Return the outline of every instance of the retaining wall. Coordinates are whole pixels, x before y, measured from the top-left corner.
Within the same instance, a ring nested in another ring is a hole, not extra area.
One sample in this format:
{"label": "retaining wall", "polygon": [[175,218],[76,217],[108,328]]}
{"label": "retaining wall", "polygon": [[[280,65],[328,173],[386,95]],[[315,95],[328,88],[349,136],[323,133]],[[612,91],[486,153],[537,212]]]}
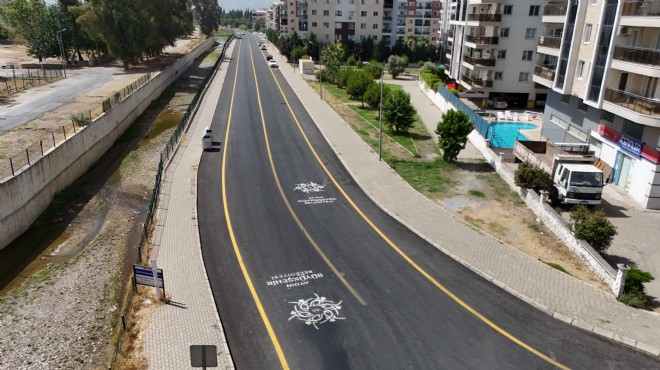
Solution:
{"label": "retaining wall", "polygon": [[2,249],[27,229],[48,206],[57,192],[67,187],[88,170],[115,142],[140,114],[178,77],[179,73],[185,71],[199,55],[213,46],[215,39],[209,38],[185,55],[181,57],[127,97],[66,140],[50,150],[23,170],[0,184],[0,249]]}
{"label": "retaining wall", "polygon": [[[523,189],[515,185],[513,170],[507,167],[503,159],[504,154],[497,153],[490,148],[488,142],[475,129],[468,137],[469,141],[479,151],[505,182],[520,195],[527,205],[544,224],[574,253],[604,282],[611,288],[615,295],[619,295],[622,290],[626,271],[617,271],[613,268],[586,242],[575,237],[569,227],[547,202],[532,190]],[[449,109],[456,109],[452,104],[445,100],[437,93],[427,88],[420,81],[419,86],[433,102],[437,106],[444,112]]]}

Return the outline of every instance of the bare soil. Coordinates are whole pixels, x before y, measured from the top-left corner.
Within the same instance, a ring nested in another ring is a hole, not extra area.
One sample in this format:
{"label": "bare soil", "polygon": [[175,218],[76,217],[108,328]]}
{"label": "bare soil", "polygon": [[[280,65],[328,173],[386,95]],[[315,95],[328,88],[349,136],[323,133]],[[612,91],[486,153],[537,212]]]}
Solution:
{"label": "bare soil", "polygon": [[[569,274],[592,285],[609,292],[609,288],[569,249],[541,223],[536,221],[536,217],[517,194],[499,176],[485,161],[459,160],[455,169],[440,171],[443,177],[454,179],[446,191],[439,193],[423,193],[438,204],[476,228],[508,244],[526,254],[556,268],[562,269]],[[383,149],[397,160],[416,161],[428,161],[438,157],[439,153],[436,144],[427,137],[415,138],[415,144],[422,158],[414,158],[399,146],[388,140],[383,140]],[[377,138],[377,131],[368,129],[368,125],[353,111],[330,94],[325,94],[324,98],[342,117],[355,130],[368,142],[372,145]],[[317,86],[316,82],[309,81],[310,85]]]}
{"label": "bare soil", "polygon": [[[0,297],[0,369],[91,369],[108,368],[116,340],[115,329],[119,321],[131,266],[136,260],[136,251],[161,152],[184,113],[197,88],[210,69],[209,62],[200,67],[199,61],[154,103],[90,171],[56,198],[53,205],[27,233],[0,252],[0,260],[16,255],[6,251],[29,249],[34,250],[27,260],[21,259],[14,263],[19,267],[13,273],[15,278],[5,284]],[[131,337],[145,324],[154,299],[140,289],[136,295],[135,309],[129,316],[128,339],[119,357],[122,369],[146,369],[146,361],[141,355],[141,341]],[[92,101],[98,101],[117,89],[117,83],[94,92],[89,96],[62,107],[51,114],[66,116]],[[33,122],[10,133],[15,140],[37,139],[42,125]],[[187,51],[193,46],[180,45]],[[4,134],[0,139],[7,141]]]}

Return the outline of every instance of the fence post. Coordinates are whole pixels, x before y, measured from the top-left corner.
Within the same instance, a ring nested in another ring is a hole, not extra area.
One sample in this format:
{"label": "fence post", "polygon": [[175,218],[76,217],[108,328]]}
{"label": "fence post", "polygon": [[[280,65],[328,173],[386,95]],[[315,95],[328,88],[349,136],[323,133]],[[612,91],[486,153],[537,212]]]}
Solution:
{"label": "fence post", "polygon": [[74,120],[72,120],[72,124],[74,132],[74,135],[76,133],[76,129]]}
{"label": "fence post", "polygon": [[11,157],[9,158],[10,164],[12,175],[13,176],[15,175],[14,170],[12,158]]}
{"label": "fence post", "polygon": [[64,136],[64,140],[68,139],[66,137],[66,133],[65,128],[66,127],[62,126]]}
{"label": "fence post", "polygon": [[25,149],[27,158],[28,165],[30,165],[30,161],[29,152],[27,148]]}
{"label": "fence post", "polygon": [[40,145],[41,153],[42,157],[44,155],[43,148],[43,143],[41,139],[40,141]]}

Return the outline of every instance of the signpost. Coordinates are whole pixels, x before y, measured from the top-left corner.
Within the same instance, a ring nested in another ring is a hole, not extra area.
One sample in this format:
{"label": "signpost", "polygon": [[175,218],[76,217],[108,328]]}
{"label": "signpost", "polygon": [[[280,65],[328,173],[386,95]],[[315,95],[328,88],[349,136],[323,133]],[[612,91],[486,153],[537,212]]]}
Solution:
{"label": "signpost", "polygon": [[152,260],[152,266],[147,266],[133,265],[134,274],[135,280],[135,284],[150,286],[154,286],[156,288],[157,296],[160,301],[161,298],[161,293],[159,288],[163,288],[163,293],[165,292],[163,271],[162,269],[158,269],[155,263],[155,260]]}
{"label": "signpost", "polygon": [[191,367],[201,367],[205,369],[208,367],[217,367],[217,349],[215,345],[191,345],[190,347]]}

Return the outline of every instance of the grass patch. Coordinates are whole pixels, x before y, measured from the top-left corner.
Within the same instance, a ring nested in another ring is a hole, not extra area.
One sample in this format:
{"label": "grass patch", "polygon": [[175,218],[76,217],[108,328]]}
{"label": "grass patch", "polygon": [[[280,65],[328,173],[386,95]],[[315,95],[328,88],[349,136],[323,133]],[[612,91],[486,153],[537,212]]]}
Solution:
{"label": "grass patch", "polygon": [[[525,203],[516,192],[512,190],[510,186],[494,171],[487,173],[475,175],[477,179],[486,183],[487,183],[494,193],[498,200],[503,201],[507,200],[517,205],[521,205]],[[484,163],[485,166],[489,166],[488,165]]]}
{"label": "grass patch", "polygon": [[429,193],[442,193],[452,186],[454,182],[450,179],[442,174],[442,170],[447,171],[454,169],[453,165],[447,163],[440,158],[430,162],[406,161],[392,159],[388,160],[388,164],[405,180],[412,186],[419,191]]}
{"label": "grass patch", "polygon": [[[394,131],[384,126],[383,129],[383,133],[389,136],[394,141],[398,143],[415,156],[419,157],[419,154],[411,136],[407,133],[402,133]],[[370,123],[373,130],[378,130],[379,125],[378,110],[366,107],[362,107],[358,105],[348,105],[348,107]]]}
{"label": "grass patch", "polygon": [[345,103],[353,101],[350,97],[345,91],[345,90],[338,88],[336,85],[327,83],[323,83],[323,88],[324,92],[328,92],[338,100],[343,103]]}
{"label": "grass patch", "polygon": [[565,270],[561,265],[555,263],[543,261],[540,261],[551,267],[557,270],[572,276],[572,275]]}
{"label": "grass patch", "polygon": [[214,32],[214,35],[219,36],[224,36],[225,38],[231,35],[234,35],[234,31],[230,29],[224,28],[220,28]]}
{"label": "grass patch", "polygon": [[473,189],[468,191],[469,194],[476,197],[485,197],[485,194],[481,191]]}

